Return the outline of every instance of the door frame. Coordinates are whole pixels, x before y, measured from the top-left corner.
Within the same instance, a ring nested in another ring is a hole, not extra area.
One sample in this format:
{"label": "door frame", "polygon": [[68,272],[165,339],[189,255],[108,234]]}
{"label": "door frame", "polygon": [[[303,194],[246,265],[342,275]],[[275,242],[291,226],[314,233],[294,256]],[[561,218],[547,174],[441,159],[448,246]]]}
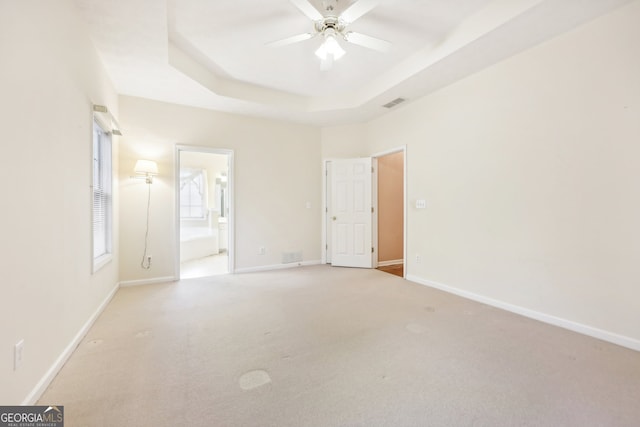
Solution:
{"label": "door frame", "polygon": [[331,187],[329,184],[331,177],[331,163],[335,158],[331,158],[327,159],[323,159],[322,164],[322,228],[321,251],[321,264],[331,264],[331,248],[330,244],[332,231],[331,227],[329,211],[331,192]]}
{"label": "door frame", "polygon": [[[373,268],[377,268],[378,240],[377,226],[378,224],[378,200],[377,177],[378,170],[377,165],[377,158],[400,152],[404,152],[403,159],[403,242],[404,278],[407,274],[407,239],[408,229],[407,218],[408,214],[407,203],[407,146],[404,145],[382,151],[366,157],[371,157],[374,168],[372,187],[372,203],[374,210],[372,221],[372,241],[375,255]],[[322,159],[322,200],[323,204],[322,209],[322,223],[321,260],[322,264],[331,264],[331,232],[330,211],[331,189],[329,184],[331,176],[331,162],[341,158],[335,157]]]}
{"label": "door frame", "polygon": [[174,156],[174,174],[175,178],[174,187],[174,208],[175,230],[175,247],[174,262],[177,280],[180,280],[180,178],[180,152],[197,152],[201,153],[226,155],[228,160],[228,174],[227,178],[228,206],[229,212],[227,221],[228,247],[227,251],[228,255],[228,274],[235,274],[235,210],[234,167],[234,150],[230,149],[217,148],[176,144]]}

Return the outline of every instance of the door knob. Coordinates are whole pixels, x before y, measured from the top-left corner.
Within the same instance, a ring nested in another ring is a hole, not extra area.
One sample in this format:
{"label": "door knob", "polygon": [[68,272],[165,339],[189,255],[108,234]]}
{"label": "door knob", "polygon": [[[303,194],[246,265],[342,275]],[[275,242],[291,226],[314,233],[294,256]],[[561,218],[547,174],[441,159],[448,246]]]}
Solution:
{"label": "door knob", "polygon": [[334,215],[332,218],[333,221],[336,221],[337,219],[336,215],[335,217]]}

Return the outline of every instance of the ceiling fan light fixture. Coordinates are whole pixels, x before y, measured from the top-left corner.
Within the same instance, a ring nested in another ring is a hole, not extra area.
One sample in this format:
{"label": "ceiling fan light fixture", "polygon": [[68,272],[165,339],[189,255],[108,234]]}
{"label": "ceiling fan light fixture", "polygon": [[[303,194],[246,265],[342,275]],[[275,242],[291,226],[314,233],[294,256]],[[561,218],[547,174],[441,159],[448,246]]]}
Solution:
{"label": "ceiling fan light fixture", "polygon": [[342,47],[341,47],[333,34],[329,34],[325,36],[325,40],[321,46],[315,51],[316,56],[325,61],[330,54],[334,60],[338,60],[346,53]]}

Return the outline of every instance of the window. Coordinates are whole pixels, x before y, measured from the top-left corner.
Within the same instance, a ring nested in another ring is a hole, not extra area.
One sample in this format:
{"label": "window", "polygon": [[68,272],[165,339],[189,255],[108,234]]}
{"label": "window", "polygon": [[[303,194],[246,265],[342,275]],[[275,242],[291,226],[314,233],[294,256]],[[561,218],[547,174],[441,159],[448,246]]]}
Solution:
{"label": "window", "polygon": [[206,191],[207,193],[205,171],[200,169],[180,168],[180,217],[184,219],[202,219],[206,218]]}
{"label": "window", "polygon": [[94,272],[111,260],[112,248],[112,166],[111,135],[102,128],[98,122],[94,120],[93,133],[93,176],[92,180],[93,230],[93,268]]}

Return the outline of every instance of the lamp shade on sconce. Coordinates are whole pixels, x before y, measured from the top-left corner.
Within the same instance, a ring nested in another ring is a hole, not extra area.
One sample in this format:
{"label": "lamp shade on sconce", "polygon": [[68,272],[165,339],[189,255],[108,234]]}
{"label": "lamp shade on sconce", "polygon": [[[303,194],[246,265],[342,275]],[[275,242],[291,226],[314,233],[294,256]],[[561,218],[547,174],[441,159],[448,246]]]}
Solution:
{"label": "lamp shade on sconce", "polygon": [[158,175],[158,170],[157,163],[153,161],[147,160],[138,160],[134,168],[134,172],[139,175],[147,175],[145,176],[154,175]]}
{"label": "lamp shade on sconce", "polygon": [[144,160],[138,160],[134,168],[135,176],[131,178],[141,179],[145,179],[147,184],[153,184],[153,177],[158,174],[158,169],[156,161]]}

